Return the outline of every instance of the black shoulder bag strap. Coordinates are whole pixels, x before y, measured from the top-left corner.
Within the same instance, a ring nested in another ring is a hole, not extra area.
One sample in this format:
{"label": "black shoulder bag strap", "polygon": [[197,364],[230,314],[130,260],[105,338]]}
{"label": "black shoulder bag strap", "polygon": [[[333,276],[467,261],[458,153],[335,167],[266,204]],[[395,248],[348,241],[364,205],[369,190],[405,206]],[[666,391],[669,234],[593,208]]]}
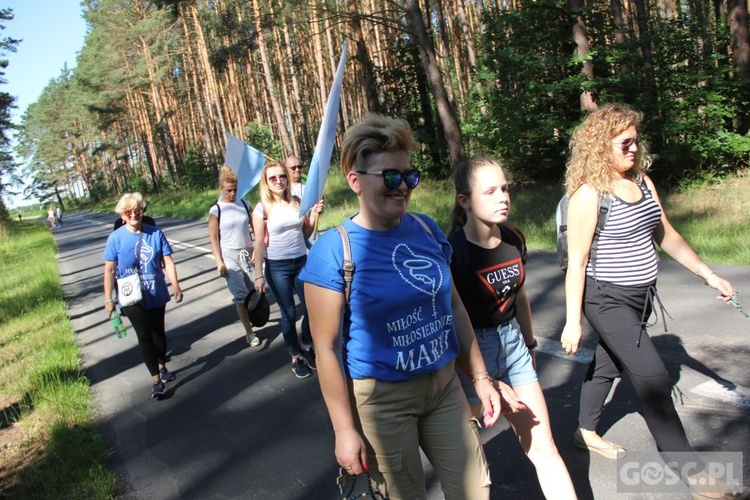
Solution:
{"label": "black shoulder bag strap", "polygon": [[590,249],[589,255],[592,266],[592,269],[594,280],[597,281],[596,274],[596,267],[599,239],[610,214],[612,203],[612,196],[607,193],[600,195],[598,205],[597,224],[595,230],[594,237]]}

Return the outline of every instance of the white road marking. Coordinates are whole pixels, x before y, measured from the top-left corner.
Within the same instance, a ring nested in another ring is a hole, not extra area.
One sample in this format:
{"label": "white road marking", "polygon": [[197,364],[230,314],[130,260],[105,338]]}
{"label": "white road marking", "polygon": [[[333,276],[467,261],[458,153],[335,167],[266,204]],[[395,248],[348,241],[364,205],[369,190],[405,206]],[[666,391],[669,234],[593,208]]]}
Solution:
{"label": "white road marking", "polygon": [[750,409],[750,388],[737,385],[731,387],[713,380],[709,380],[691,389],[690,392],[706,397],[714,399],[733,406],[745,409]]}
{"label": "white road marking", "polygon": [[215,261],[212,250],[202,246],[189,244],[190,243],[185,243],[178,240],[170,239],[168,238],[170,245],[184,248],[185,249],[192,249],[197,250],[204,252],[203,256]]}

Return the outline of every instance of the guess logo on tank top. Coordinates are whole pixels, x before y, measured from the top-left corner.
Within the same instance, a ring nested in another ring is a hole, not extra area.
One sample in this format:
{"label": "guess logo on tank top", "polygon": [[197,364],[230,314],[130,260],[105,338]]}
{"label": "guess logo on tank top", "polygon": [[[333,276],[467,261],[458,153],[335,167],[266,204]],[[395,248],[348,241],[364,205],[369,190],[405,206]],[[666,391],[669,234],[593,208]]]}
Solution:
{"label": "guess logo on tank top", "polygon": [[518,288],[520,283],[524,282],[524,270],[520,256],[509,261],[505,261],[493,266],[477,270],[475,272],[477,276],[490,293],[493,294],[499,310],[504,312],[509,303],[509,299]]}

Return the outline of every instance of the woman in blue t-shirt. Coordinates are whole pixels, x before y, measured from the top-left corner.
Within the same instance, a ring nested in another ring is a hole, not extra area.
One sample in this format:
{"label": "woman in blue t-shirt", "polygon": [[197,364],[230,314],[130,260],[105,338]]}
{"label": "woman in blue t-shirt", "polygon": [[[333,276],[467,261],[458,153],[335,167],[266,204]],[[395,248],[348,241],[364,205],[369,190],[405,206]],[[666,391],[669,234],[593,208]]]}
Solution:
{"label": "woman in blue t-shirt", "polygon": [[[571,480],[553,440],[547,407],[535,369],[535,350],[537,343],[533,335],[531,308],[524,286],[526,250],[523,235],[506,225],[510,208],[508,183],[500,164],[488,158],[461,161],[454,169],[453,175],[456,197],[452,218],[452,231],[447,238],[454,249],[451,269],[458,292],[466,308],[488,371],[494,381],[502,381],[511,386],[529,410],[506,415],[526,454],[535,466],[541,487],[547,498],[564,499],[577,498]],[[471,382],[465,377],[460,378],[474,414],[479,414],[481,403]]]}
{"label": "woman in blue t-shirt", "polygon": [[[454,369],[456,364],[472,378],[485,408],[484,423],[492,426],[501,413],[501,398],[491,383],[466,314],[450,278],[450,246],[435,222],[424,215],[406,214],[410,196],[419,181],[419,172],[410,167],[410,153],[418,146],[406,121],[372,114],[364,122],[349,128],[342,144],[341,169],[359,201],[359,212],[341,224],[347,234],[353,267],[351,287],[345,282],[343,234],[335,230],[326,232],[311,249],[307,265],[300,277],[304,283],[311,328],[316,348],[320,383],[335,433],[335,456],[344,471],[354,475],[369,471],[375,489],[390,499],[426,499],[420,447],[432,463],[447,499],[488,498],[490,481],[475,419],[471,415]],[[513,410],[521,408],[511,390],[503,391]]]}
{"label": "woman in blue t-shirt", "polygon": [[130,320],[136,333],[144,362],[152,378],[152,398],[158,398],[166,393],[165,383],[174,380],[175,376],[166,367],[167,352],[164,320],[166,304],[171,299],[165,278],[165,272],[172,286],[175,302],[179,303],[183,298],[170,245],[162,231],[155,227],[142,223],[143,210],[146,204],[140,192],[125,193],[116,204],[115,212],[120,215],[124,223],[120,228],[110,233],[103,255],[105,262],[104,278],[105,310],[109,316],[116,307],[116,300],[112,297],[116,276],[122,278],[138,273],[141,283],[143,299],[138,303],[122,307],[122,311]]}

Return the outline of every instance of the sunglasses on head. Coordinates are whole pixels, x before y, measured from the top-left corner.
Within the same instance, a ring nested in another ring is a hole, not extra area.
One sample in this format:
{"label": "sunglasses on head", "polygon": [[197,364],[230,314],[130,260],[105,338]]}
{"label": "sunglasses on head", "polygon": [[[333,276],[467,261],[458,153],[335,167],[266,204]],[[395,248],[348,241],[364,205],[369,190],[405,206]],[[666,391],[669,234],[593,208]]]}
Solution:
{"label": "sunglasses on head", "polygon": [[628,152],[634,143],[637,147],[640,143],[640,139],[638,135],[634,137],[625,139],[618,143],[614,144],[619,147],[623,152]]}
{"label": "sunglasses on head", "polygon": [[278,182],[285,181],[286,181],[288,177],[287,174],[281,174],[277,176],[272,176],[268,177],[268,182],[274,184]]}
{"label": "sunglasses on head", "polygon": [[357,170],[357,174],[374,175],[378,175],[383,177],[384,184],[387,189],[398,189],[403,181],[409,190],[416,188],[420,180],[420,173],[416,170],[409,170],[408,172],[404,173],[396,169],[386,169],[381,171],[369,171]]}
{"label": "sunglasses on head", "polygon": [[123,213],[128,217],[139,216],[143,214],[143,210],[139,208],[135,208],[127,210]]}

